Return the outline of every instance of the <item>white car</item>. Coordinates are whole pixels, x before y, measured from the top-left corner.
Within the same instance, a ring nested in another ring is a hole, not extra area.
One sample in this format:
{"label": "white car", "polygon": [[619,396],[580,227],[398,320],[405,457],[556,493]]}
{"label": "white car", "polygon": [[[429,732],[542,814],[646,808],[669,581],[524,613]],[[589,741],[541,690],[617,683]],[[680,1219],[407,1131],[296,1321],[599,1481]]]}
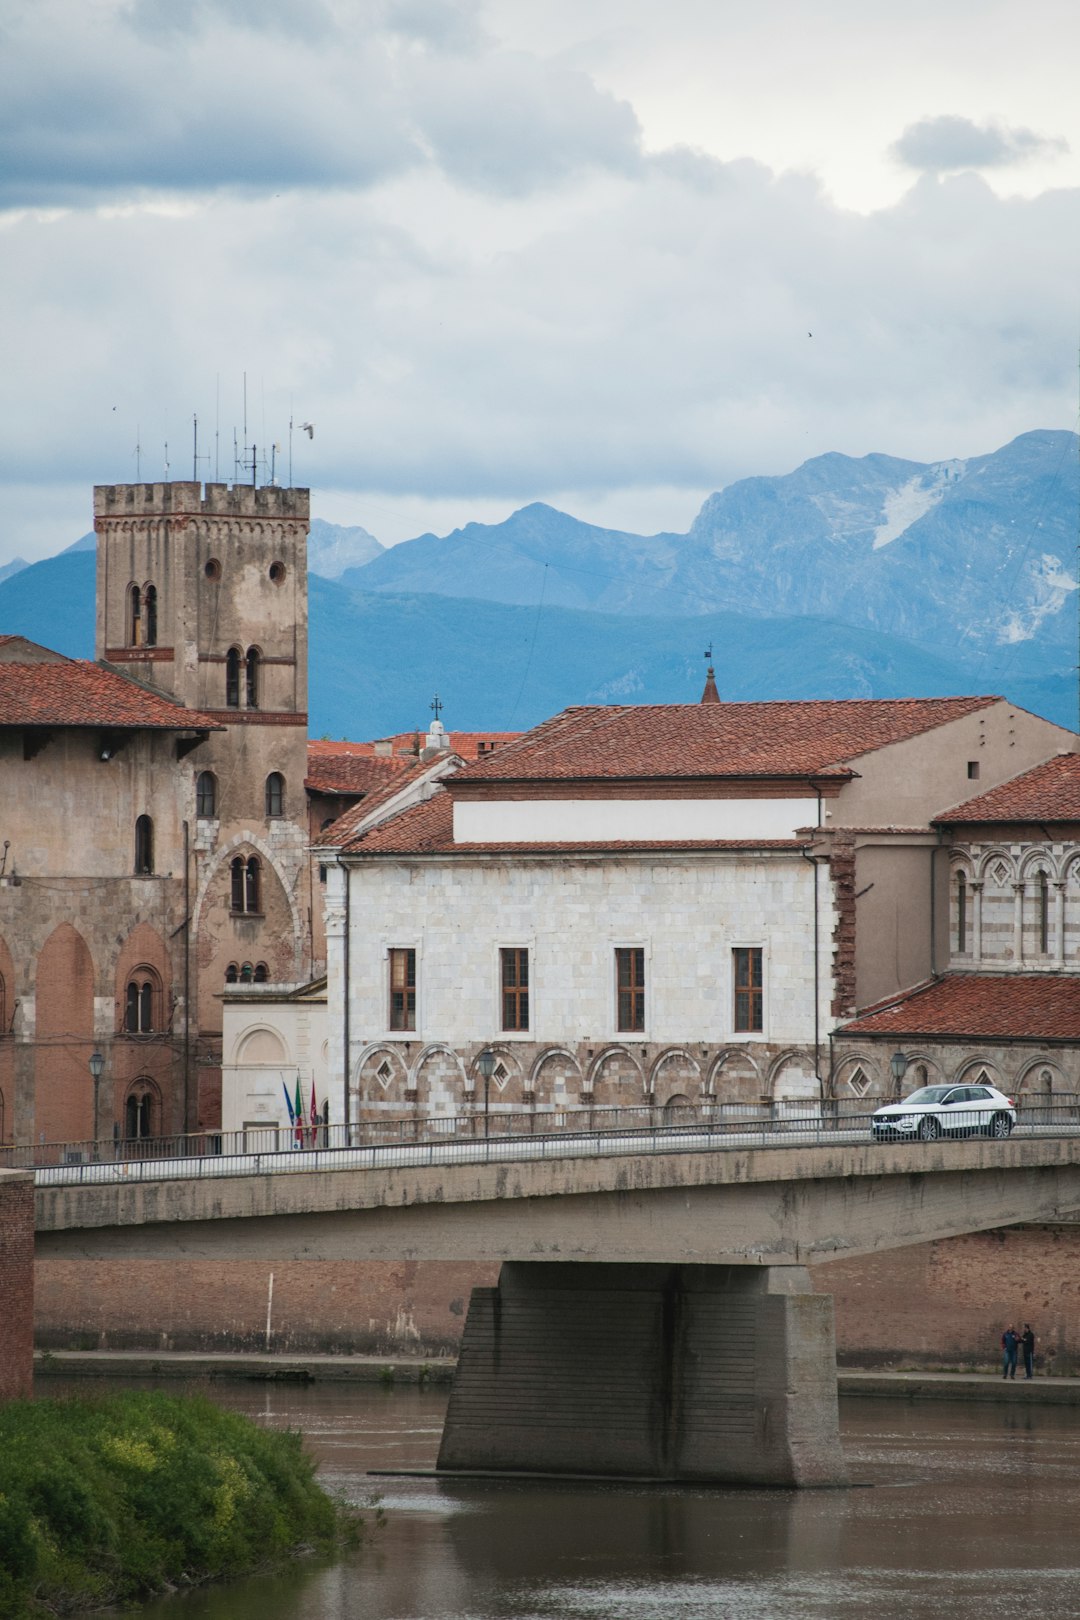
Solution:
{"label": "white car", "polygon": [[1017,1115],[1014,1101],[988,1084],[975,1085],[934,1085],[921,1088],[902,1101],[881,1107],[872,1115],[873,1138],[878,1141],[917,1137],[924,1140],[933,1140],[944,1134],[963,1136],[986,1135],[1001,1141],[1010,1135],[1016,1123]]}

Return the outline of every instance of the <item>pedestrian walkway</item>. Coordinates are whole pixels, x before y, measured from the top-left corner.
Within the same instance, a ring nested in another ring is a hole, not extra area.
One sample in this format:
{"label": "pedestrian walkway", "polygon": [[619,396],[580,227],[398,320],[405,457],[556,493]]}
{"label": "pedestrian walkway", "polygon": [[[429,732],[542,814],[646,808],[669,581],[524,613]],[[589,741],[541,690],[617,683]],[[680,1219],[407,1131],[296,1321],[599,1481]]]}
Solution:
{"label": "pedestrian walkway", "polygon": [[[229,1353],[111,1350],[79,1351],[39,1351],[35,1357],[35,1377],[92,1378],[114,1377],[183,1380],[219,1380],[449,1385],[457,1362],[455,1357],[412,1358],[322,1354]],[[838,1393],[886,1399],[984,1401],[1004,1403],[1023,1401],[1040,1405],[1080,1405],[1080,1378],[1036,1376],[1033,1380],[1003,1380],[999,1372],[842,1371],[838,1373]]]}

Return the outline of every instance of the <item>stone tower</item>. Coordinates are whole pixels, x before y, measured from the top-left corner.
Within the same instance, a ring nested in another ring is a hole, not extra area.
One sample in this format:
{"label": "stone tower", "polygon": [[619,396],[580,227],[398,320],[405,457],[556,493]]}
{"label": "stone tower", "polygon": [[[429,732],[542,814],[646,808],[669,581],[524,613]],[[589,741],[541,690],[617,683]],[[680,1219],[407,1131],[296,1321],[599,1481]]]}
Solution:
{"label": "stone tower", "polygon": [[97,564],[96,656],[102,661],[210,717],[217,726],[177,766],[188,846],[190,1004],[197,1018],[197,1085],[191,1088],[189,1128],[216,1126],[220,1101],[221,989],[226,982],[300,983],[311,974],[311,881],[304,784],[307,765],[307,540],[310,496],[306,489],[177,482],[96,487],[94,497]]}

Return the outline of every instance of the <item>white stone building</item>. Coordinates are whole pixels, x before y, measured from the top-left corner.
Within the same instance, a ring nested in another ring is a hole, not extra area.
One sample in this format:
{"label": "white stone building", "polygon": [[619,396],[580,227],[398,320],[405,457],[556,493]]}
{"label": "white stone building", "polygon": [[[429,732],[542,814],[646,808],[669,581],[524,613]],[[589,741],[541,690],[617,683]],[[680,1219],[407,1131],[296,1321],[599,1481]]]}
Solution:
{"label": "white stone building", "polygon": [[[949,878],[929,818],[970,780],[1001,781],[1017,763],[1044,760],[1072,741],[1069,734],[992,697],[909,701],[682,705],[571,709],[466,769],[446,775],[430,800],[367,830],[338,825],[327,832],[329,1066],[350,1124],[381,1116],[475,1115],[480,1112],[779,1101],[833,1094],[826,1036],[836,1017],[876,995],[917,981],[944,938]],[[487,1089],[479,1077],[478,1056],[488,1048],[497,1062]],[[873,875],[859,895],[859,863]]]}

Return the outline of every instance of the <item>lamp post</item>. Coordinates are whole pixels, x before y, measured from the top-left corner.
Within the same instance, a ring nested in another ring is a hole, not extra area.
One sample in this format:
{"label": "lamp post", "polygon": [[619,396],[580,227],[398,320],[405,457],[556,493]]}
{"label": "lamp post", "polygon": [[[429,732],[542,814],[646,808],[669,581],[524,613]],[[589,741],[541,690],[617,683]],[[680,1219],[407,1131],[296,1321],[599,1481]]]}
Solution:
{"label": "lamp post", "polygon": [[890,1066],[894,1087],[894,1094],[899,1096],[903,1080],[908,1067],[909,1059],[902,1051],[896,1050],[890,1058]]}
{"label": "lamp post", "polygon": [[90,1057],[88,1062],[93,1084],[93,1124],[92,1128],[93,1144],[92,1157],[96,1161],[99,1157],[98,1146],[99,1124],[99,1086],[104,1067],[104,1060],[100,1051],[95,1050]]}
{"label": "lamp post", "polygon": [[495,1055],[490,1048],[485,1047],[479,1055],[477,1062],[479,1070],[484,1082],[484,1134],[486,1140],[489,1135],[489,1114],[490,1082],[496,1063]]}

